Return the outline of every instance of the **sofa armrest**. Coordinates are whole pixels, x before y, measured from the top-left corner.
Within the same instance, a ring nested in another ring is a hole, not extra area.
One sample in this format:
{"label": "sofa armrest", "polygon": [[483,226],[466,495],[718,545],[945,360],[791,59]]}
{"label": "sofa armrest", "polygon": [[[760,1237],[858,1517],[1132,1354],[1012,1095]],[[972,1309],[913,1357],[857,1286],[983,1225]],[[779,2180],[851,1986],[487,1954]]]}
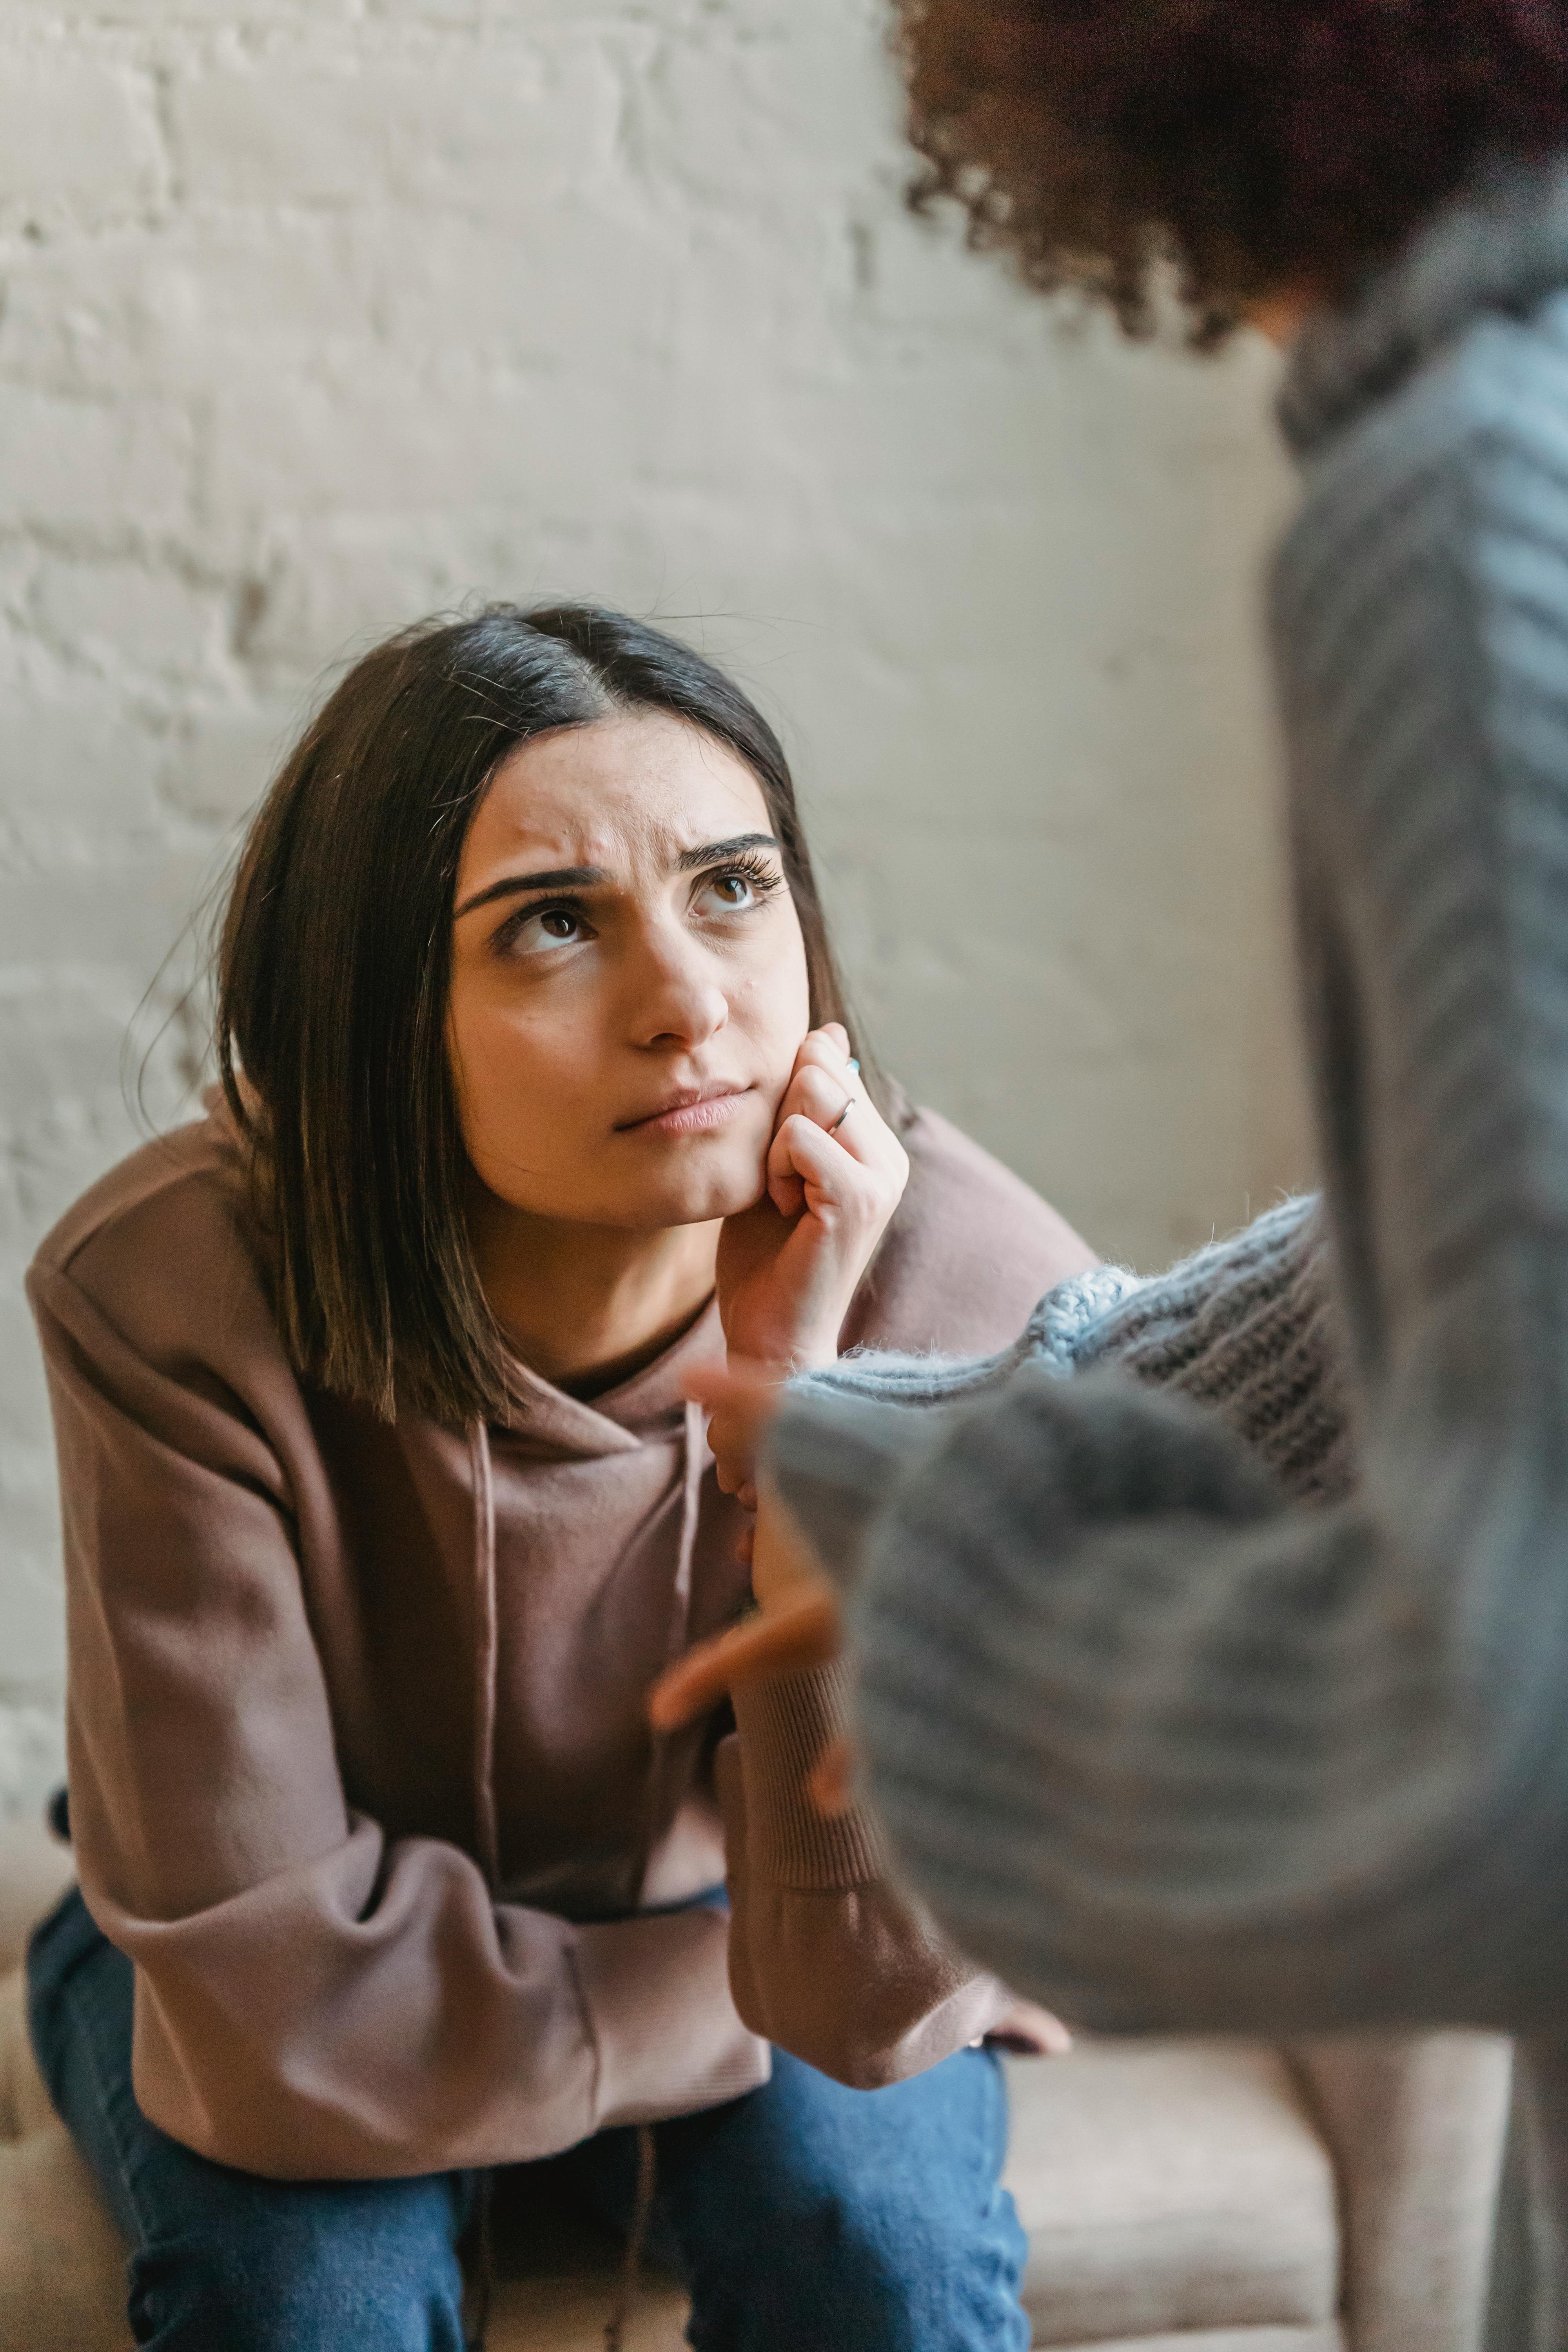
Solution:
{"label": "sofa armrest", "polygon": [[1286,2052],[1336,2164],[1342,2203],[1346,2335],[1351,2352],[1479,2352],[1485,2335],[1496,2207],[1510,2107],[1513,2047],[1499,2035],[1447,2032],[1400,2035],[1370,2032],[1319,2038],[1289,2045]]}

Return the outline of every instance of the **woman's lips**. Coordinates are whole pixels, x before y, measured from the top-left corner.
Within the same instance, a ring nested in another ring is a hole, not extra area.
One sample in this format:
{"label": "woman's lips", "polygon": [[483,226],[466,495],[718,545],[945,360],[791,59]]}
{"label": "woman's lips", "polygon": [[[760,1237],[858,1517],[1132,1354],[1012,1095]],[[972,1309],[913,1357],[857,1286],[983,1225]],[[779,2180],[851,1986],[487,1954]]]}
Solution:
{"label": "woman's lips", "polygon": [[727,1124],[750,1095],[751,1088],[737,1087],[721,1092],[677,1100],[666,1108],[634,1121],[626,1122],[618,1131],[632,1134],[678,1136],[696,1134],[716,1129]]}

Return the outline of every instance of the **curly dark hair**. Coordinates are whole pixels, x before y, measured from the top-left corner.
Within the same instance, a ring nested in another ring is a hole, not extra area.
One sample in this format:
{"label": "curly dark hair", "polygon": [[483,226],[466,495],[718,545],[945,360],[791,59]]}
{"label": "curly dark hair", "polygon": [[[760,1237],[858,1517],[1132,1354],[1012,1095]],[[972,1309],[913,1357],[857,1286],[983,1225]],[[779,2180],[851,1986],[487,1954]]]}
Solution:
{"label": "curly dark hair", "polygon": [[1423,215],[1490,156],[1531,158],[1568,143],[1568,0],[893,0],[910,94],[911,134],[928,166],[911,194],[918,207],[949,194],[967,207],[972,244],[1008,249],[1027,281],[1047,289],[1070,284],[1110,301],[1130,333],[1151,331],[1155,268],[1173,263],[1199,344],[1215,344],[1250,303],[1298,288],[1341,299],[1369,265],[1394,252]]}

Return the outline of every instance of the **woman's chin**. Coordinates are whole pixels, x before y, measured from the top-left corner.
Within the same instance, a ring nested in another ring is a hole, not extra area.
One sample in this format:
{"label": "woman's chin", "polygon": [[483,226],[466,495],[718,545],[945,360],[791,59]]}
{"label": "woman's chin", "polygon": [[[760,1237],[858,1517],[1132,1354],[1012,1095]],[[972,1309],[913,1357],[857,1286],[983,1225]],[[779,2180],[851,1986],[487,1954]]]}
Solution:
{"label": "woman's chin", "polygon": [[669,1194],[650,1221],[658,1227],[718,1223],[742,1214],[757,1205],[761,1196],[758,1189],[701,1189]]}
{"label": "woman's chin", "polygon": [[756,1206],[765,1194],[765,1179],[754,1159],[748,1164],[692,1166],[669,1170],[667,1181],[649,1188],[645,1208],[651,1224],[667,1225],[714,1223],[741,1214]]}

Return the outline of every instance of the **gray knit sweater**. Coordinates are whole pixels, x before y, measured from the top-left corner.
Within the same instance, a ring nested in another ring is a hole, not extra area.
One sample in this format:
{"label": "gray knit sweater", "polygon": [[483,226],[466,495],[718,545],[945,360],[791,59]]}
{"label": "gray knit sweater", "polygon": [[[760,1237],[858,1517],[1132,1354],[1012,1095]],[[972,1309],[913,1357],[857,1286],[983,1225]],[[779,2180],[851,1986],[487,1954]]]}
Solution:
{"label": "gray knit sweater", "polygon": [[855,1585],[860,1731],[873,1790],[905,1865],[960,1942],[1016,1985],[1100,2026],[1297,2029],[1390,2020],[1561,2030],[1568,2006],[1568,168],[1494,175],[1434,221],[1355,308],[1309,331],[1280,404],[1306,488],[1273,580],[1273,635],[1290,758],[1302,980],[1325,1173],[1328,1246],[1300,1203],[1152,1284],[1102,1272],[1051,1295],[1008,1356],[975,1366],[858,1359],[790,1392],[770,1459],[784,1496]]}

